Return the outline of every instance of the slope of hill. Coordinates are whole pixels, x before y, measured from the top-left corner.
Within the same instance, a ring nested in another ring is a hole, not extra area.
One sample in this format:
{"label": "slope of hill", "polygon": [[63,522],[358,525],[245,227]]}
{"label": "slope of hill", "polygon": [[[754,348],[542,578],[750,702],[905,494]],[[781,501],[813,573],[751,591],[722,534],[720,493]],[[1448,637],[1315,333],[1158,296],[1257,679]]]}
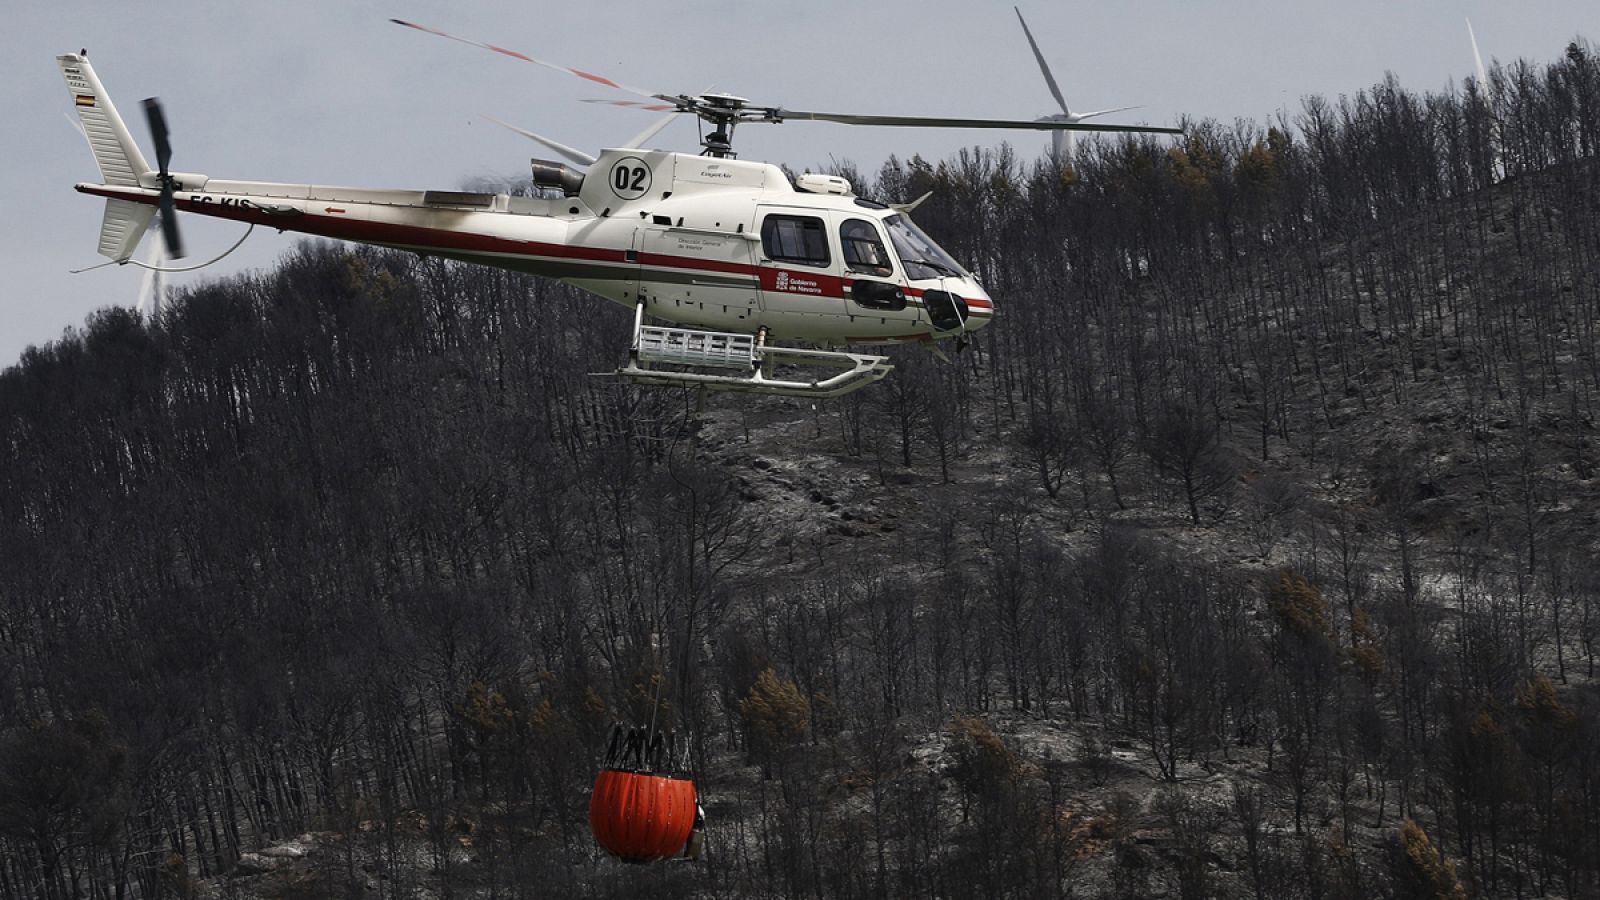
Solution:
{"label": "slope of hill", "polygon": [[[918,219],[993,286],[1003,319],[953,364],[910,350],[888,382],[830,403],[692,396],[589,379],[615,364],[629,324],[614,310],[551,284],[397,254],[306,245],[264,277],[219,283],[180,298],[157,324],[114,309],[0,376],[0,895],[271,896],[770,896],[1337,896],[1584,895],[1600,884],[1600,702],[1593,680],[1600,597],[1595,575],[1600,212],[1595,126],[1600,70],[1577,44],[1557,65],[1506,70],[1498,108],[1476,95],[1413,97],[1390,83],[1272,128],[1197,126],[1181,145],[1086,143],[1069,168],[1022,168],[1006,153],[891,164],[867,188],[890,199],[937,190]],[[636,870],[601,860],[585,828],[586,791],[609,723],[656,713],[687,734],[711,820],[707,860]]]}

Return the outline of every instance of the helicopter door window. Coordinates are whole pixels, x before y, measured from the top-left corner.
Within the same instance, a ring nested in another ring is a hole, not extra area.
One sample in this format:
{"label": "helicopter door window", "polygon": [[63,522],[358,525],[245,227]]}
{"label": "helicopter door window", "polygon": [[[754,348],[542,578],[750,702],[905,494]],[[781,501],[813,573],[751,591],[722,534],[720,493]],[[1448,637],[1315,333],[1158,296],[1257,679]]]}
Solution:
{"label": "helicopter door window", "polygon": [[846,265],[852,273],[883,277],[889,277],[894,273],[885,246],[876,229],[870,222],[862,219],[848,219],[840,227],[840,239]]}
{"label": "helicopter door window", "polygon": [[779,215],[769,215],[763,222],[761,234],[764,253],[768,259],[781,262],[824,267],[831,262],[825,230],[822,219],[811,217]]}

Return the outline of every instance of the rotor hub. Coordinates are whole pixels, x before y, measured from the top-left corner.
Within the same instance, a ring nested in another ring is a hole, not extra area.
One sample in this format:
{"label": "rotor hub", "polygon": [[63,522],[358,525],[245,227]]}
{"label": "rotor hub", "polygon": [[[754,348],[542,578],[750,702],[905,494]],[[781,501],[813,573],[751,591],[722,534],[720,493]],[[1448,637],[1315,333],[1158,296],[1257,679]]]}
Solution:
{"label": "rotor hub", "polygon": [[[551,69],[643,98],[647,101],[590,101],[660,111],[672,110],[696,116],[712,132],[702,140],[708,156],[732,156],[731,136],[741,121],[775,124],[793,120],[826,121],[840,124],[931,128],[960,128],[1058,130],[1179,134],[1182,129],[1136,125],[1085,125],[1080,120],[1121,110],[1116,109],[1074,114],[1070,112],[1046,69],[1045,73],[1066,118],[1052,116],[1033,121],[935,116],[865,115],[792,110],[779,106],[754,105],[746,98],[720,92],[706,92],[701,94],[665,93],[632,87],[606,76],[539,59],[492,44],[451,35],[440,30],[394,18],[393,23],[478,47],[512,58]],[[1043,61],[1036,44],[1032,47],[1043,68]]]}
{"label": "rotor hub", "polygon": [[749,101],[745,98],[725,93],[707,93],[700,95],[697,99],[706,106],[714,109],[741,110],[748,106]]}
{"label": "rotor hub", "polygon": [[734,158],[731,140],[731,135],[729,131],[715,130],[703,138],[702,143],[706,155],[719,158]]}

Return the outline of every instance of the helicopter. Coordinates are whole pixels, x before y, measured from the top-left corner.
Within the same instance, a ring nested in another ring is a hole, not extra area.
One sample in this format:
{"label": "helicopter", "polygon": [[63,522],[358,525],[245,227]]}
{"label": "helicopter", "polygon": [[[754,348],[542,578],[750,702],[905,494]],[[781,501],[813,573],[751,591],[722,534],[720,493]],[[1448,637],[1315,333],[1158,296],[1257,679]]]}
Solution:
{"label": "helicopter", "polygon": [[634,382],[812,398],[842,395],[883,379],[893,368],[887,356],[864,352],[864,346],[955,340],[958,347],[995,317],[995,304],[975,278],[910,219],[914,203],[886,204],[856,196],[847,179],[813,172],[791,179],[776,165],[738,159],[731,140],[739,124],[820,121],[871,126],[1182,133],[1175,128],[1071,122],[828,113],[764,106],[728,93],[673,94],[635,89],[606,77],[394,18],[395,24],[486,49],[642,98],[599,102],[695,116],[703,124],[700,154],[622,147],[591,155],[516,128],[582,168],[541,158],[530,161],[537,196],[452,190],[395,190],[229,180],[170,170],[170,136],[159,100],[143,102],[158,164],[150,167],[83,51],[56,57],[104,181],[76,184],[77,191],[106,199],[98,250],[114,263],[127,263],[157,216],[169,257],[182,258],[176,211],[553,277],[633,310],[634,326],[626,364],[612,373]]}

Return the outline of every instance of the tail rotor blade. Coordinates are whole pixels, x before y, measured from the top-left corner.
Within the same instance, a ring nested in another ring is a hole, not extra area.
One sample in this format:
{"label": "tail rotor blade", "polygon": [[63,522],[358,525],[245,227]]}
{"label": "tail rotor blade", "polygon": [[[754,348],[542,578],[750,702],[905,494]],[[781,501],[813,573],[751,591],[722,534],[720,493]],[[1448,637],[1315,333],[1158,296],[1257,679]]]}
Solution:
{"label": "tail rotor blade", "polygon": [[172,180],[169,175],[171,152],[168,128],[159,99],[151,97],[144,100],[144,108],[156,150],[158,169],[161,184],[159,202],[161,228],[168,255],[174,259],[182,259],[184,254],[176,219]]}
{"label": "tail rotor blade", "polygon": [[167,126],[159,99],[151,97],[143,101],[146,116],[156,149],[158,169],[162,176],[167,176],[171,155],[171,151]]}
{"label": "tail rotor blade", "polygon": [[168,185],[163,187],[160,199],[159,215],[162,234],[168,255],[174,259],[181,259],[185,256],[177,223],[171,187]]}

